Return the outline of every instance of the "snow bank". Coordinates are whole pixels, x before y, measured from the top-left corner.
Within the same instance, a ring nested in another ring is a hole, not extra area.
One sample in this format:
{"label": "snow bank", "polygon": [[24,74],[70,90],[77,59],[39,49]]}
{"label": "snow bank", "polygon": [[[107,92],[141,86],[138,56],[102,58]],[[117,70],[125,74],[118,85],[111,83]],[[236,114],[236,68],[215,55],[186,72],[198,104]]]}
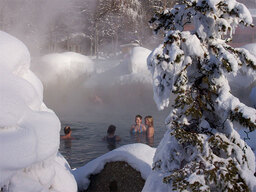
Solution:
{"label": "snow bank", "polygon": [[53,111],[47,108],[43,102],[43,89],[40,81],[30,70],[30,55],[25,45],[20,41],[4,32],[0,32],[0,77],[1,75],[0,88],[1,95],[0,104],[1,111],[0,114],[0,155],[0,189],[3,188],[3,191],[15,192],[20,191],[32,192],[39,191],[52,191],[69,192],[76,191],[76,184],[74,178],[66,167],[58,162],[64,161],[63,157],[59,156],[57,161],[57,155],[59,144],[60,121]]}
{"label": "snow bank", "polygon": [[242,47],[246,49],[249,51],[250,51],[250,53],[254,55],[256,58],[256,43],[249,43],[251,44],[247,44]]}
{"label": "snow bank", "polygon": [[104,69],[104,65],[108,67],[108,61],[102,62],[101,66],[96,67],[100,67],[103,72],[102,73],[93,75],[91,81],[86,82],[86,86],[88,84],[95,86],[96,86],[103,83],[104,80],[104,82],[109,81],[108,87],[109,86],[123,85],[122,86],[133,84],[135,83],[146,84],[152,84],[152,80],[150,72],[147,67],[147,58],[151,52],[150,50],[142,47],[135,47],[130,50],[128,54],[124,55],[123,61],[119,61],[119,64],[110,63],[113,67],[112,68],[106,67],[109,69]]}
{"label": "snow bank", "polygon": [[153,157],[155,152],[155,148],[152,148],[147,145],[138,143],[139,144],[133,144],[125,145],[121,147],[107,153],[86,164],[86,165],[73,171],[73,175],[74,175],[78,184],[79,189],[87,189],[89,185],[90,181],[89,179],[90,175],[100,173],[103,169],[105,164],[109,162],[121,161],[125,161],[126,162],[132,167],[141,173],[142,178],[146,180],[151,171],[153,161]]}
{"label": "snow bank", "polygon": [[43,56],[37,64],[33,66],[33,70],[39,77],[43,82],[43,83],[47,85],[47,84],[56,83],[57,81],[61,81],[70,82],[78,78],[82,75],[87,76],[94,72],[94,64],[92,60],[88,57],[74,52],[65,52],[63,53],[55,53]]}
{"label": "snow bank", "polygon": [[147,67],[147,58],[151,52],[152,51],[142,47],[134,47],[131,51],[129,60],[130,58],[129,69],[130,73],[138,73],[151,75]]}
{"label": "snow bank", "polygon": [[142,192],[170,192],[172,191],[169,185],[165,184],[162,180],[164,176],[163,174],[158,172],[152,171],[150,175],[148,177],[145,184],[143,189]]}
{"label": "snow bank", "polygon": [[147,57],[150,55],[151,51],[145,48],[141,47],[135,47],[131,49],[130,52],[124,59],[123,65],[127,65],[128,69],[127,67],[128,70],[125,75],[121,75],[118,79],[117,83],[119,83],[119,82],[123,85],[134,83],[150,84],[151,85],[152,84],[152,80],[150,72],[148,69],[147,64]]}

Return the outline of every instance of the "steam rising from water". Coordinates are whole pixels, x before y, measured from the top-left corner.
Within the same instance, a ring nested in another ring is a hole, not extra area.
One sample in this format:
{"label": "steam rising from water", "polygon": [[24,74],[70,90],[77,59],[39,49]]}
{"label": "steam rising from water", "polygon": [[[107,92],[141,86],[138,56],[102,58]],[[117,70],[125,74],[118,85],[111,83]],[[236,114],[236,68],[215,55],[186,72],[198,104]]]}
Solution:
{"label": "steam rising from water", "polygon": [[[51,45],[51,41],[61,40],[65,35],[70,33],[79,31],[84,26],[78,18],[80,13],[78,8],[76,5],[76,0],[72,1],[68,0],[0,0],[0,30],[4,31],[16,37],[27,45],[32,55],[37,55],[44,50],[48,50]],[[94,9],[94,3],[90,0],[85,0],[92,9]]]}
{"label": "steam rising from water", "polygon": [[[135,75],[127,65],[121,65],[119,60],[114,61],[94,62],[94,72],[88,72],[82,71],[82,74],[77,73],[74,79],[71,73],[73,67],[60,74],[52,72],[57,71],[59,66],[52,66],[49,68],[40,67],[43,61],[38,62],[35,58],[48,51],[52,41],[57,41],[66,38],[66,34],[70,34],[82,31],[89,26],[89,22],[87,18],[81,19],[81,14],[83,11],[80,6],[84,3],[87,10],[94,11],[96,1],[92,0],[87,0],[83,1],[77,0],[72,1],[68,0],[0,0],[0,29],[9,33],[16,37],[25,43],[29,50],[32,56],[32,70],[42,79],[44,86],[44,101],[48,107],[54,110],[61,119],[71,119],[91,121],[99,121],[107,119],[124,119],[133,120],[136,114],[149,115],[157,115],[164,119],[165,115],[158,111],[156,105],[153,100],[153,93],[152,86],[148,79],[152,79],[150,74],[144,75],[142,71],[137,71]],[[69,59],[63,59],[63,64],[67,63]]]}
{"label": "steam rising from water", "polygon": [[113,60],[93,61],[87,57],[76,53],[72,53],[52,54],[44,57],[40,61],[32,66],[32,70],[36,73],[43,82],[44,86],[44,101],[48,107],[54,110],[61,119],[66,120],[78,120],[90,122],[107,122],[112,123],[120,121],[133,122],[136,114],[147,115],[153,115],[157,121],[163,121],[166,116],[166,112],[159,112],[153,100],[153,93],[151,81],[151,74],[147,70],[146,59],[150,51],[143,48],[134,48],[134,52],[123,61],[117,60]]}

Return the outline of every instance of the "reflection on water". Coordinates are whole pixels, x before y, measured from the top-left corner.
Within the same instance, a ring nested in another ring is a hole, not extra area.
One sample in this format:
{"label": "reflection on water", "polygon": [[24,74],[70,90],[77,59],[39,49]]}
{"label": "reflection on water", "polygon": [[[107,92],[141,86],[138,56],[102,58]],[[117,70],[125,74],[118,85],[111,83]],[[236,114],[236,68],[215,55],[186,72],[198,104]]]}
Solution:
{"label": "reflection on water", "polygon": [[134,143],[146,143],[147,145],[146,137],[146,133],[144,132],[142,133],[131,133],[130,136],[131,134],[131,139],[134,140]]}
{"label": "reflection on water", "polygon": [[116,144],[120,141],[116,141],[116,136],[110,138],[109,139],[106,135],[102,140],[106,142],[107,146],[107,147],[109,150],[110,151],[114,150],[116,148]]}
{"label": "reflection on water", "polygon": [[72,144],[72,140],[70,139],[64,139],[64,146],[65,150],[67,150],[71,149]]}
{"label": "reflection on water", "polygon": [[107,143],[107,147],[109,150],[110,151],[115,149],[116,147],[116,143]]}
{"label": "reflection on water", "polygon": [[150,137],[146,137],[147,144],[152,147],[154,146],[154,136]]}
{"label": "reflection on water", "polygon": [[110,151],[123,145],[134,143],[144,143],[149,145],[153,147],[157,147],[164,134],[166,129],[165,129],[164,125],[155,123],[155,136],[152,138],[146,138],[146,133],[134,134],[130,134],[130,125],[123,122],[120,122],[115,124],[117,128],[116,133],[118,135],[121,137],[121,141],[114,144],[110,144],[101,139],[106,135],[106,130],[109,125],[108,123],[98,123],[76,122],[62,122],[62,126],[61,135],[64,135],[63,128],[65,126],[70,126],[72,130],[72,136],[75,139],[60,139],[60,152],[66,159],[69,163],[72,168],[76,168],[80,167],[84,165],[88,162]]}

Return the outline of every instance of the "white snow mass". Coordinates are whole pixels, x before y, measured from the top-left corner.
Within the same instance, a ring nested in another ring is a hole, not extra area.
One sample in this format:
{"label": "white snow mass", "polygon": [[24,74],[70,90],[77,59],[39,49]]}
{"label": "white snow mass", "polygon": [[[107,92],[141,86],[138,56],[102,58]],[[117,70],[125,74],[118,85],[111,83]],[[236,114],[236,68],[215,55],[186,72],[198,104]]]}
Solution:
{"label": "white snow mass", "polygon": [[63,157],[57,155],[59,146],[59,141],[60,121],[53,111],[47,108],[43,102],[43,88],[40,81],[30,70],[30,55],[28,50],[24,44],[17,39],[4,32],[0,32],[0,74],[1,78],[0,85],[0,90],[1,94],[0,101],[0,106],[1,110],[0,115],[0,151],[1,155],[0,160],[0,188],[4,191],[15,192],[19,191],[23,192],[48,191],[71,192],[77,190],[76,182],[65,163],[59,163],[65,161]]}
{"label": "white snow mass", "polygon": [[32,66],[32,68],[45,85],[46,85],[58,82],[58,81],[71,82],[76,79],[83,75],[89,76],[90,74],[94,72],[94,64],[92,60],[88,57],[74,52],[65,52],[63,53],[56,53],[50,54],[43,56],[37,64]]}

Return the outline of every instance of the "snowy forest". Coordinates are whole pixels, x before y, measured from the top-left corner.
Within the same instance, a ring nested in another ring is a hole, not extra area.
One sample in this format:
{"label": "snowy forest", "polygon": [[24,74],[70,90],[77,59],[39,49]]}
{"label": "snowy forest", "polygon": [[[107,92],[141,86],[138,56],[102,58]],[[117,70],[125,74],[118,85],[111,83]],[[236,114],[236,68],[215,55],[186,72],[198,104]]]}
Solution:
{"label": "snowy forest", "polygon": [[[118,51],[120,45],[129,43],[134,41],[138,42],[144,47],[152,49],[160,42],[159,36],[153,36],[152,29],[148,22],[154,14],[174,5],[178,0],[86,0],[76,0],[72,1],[64,0],[47,0],[43,1],[26,0],[22,1],[16,0],[0,0],[0,30],[5,31],[23,40],[33,53],[42,55],[53,52],[66,51],[72,51],[81,53],[87,55],[95,55],[104,54],[110,55]],[[250,7],[256,6],[253,0],[243,1],[239,1]]]}
{"label": "snowy forest", "polygon": [[73,51],[88,55],[97,55],[100,53],[109,51],[114,52],[118,51],[119,45],[129,43],[133,41],[140,42],[145,47],[152,47],[153,39],[147,38],[152,35],[152,31],[149,26],[148,22],[155,12],[160,11],[173,5],[175,1],[143,0],[76,0],[72,1],[64,0],[49,0],[41,1],[27,0],[23,1],[17,0],[0,0],[0,29],[9,33],[23,40],[28,46],[30,50],[37,51],[36,53],[44,54],[59,51]]}

